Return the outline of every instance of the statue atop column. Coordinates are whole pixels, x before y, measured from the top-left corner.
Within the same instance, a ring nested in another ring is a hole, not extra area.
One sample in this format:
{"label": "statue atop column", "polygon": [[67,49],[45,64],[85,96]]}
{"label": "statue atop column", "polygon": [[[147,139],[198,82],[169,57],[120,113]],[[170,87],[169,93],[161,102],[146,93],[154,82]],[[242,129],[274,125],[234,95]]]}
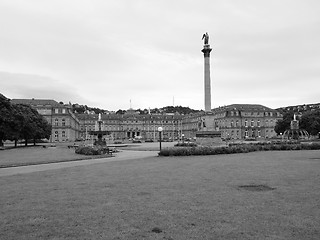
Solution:
{"label": "statue atop column", "polygon": [[208,45],[209,43],[209,36],[207,32],[204,34],[203,33],[202,41],[204,38],[204,45]]}

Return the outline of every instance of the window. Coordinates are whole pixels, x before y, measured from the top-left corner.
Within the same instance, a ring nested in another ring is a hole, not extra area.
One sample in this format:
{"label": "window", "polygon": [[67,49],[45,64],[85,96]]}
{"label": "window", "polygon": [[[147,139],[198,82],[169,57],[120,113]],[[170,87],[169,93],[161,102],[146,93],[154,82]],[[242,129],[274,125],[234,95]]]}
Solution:
{"label": "window", "polygon": [[59,113],[59,109],[55,109],[55,112],[56,114]]}
{"label": "window", "polygon": [[65,126],[66,122],[65,123],[65,119],[62,119],[62,126]]}
{"label": "window", "polygon": [[59,125],[59,121],[56,117],[55,122],[55,126],[58,126]]}
{"label": "window", "polygon": [[248,122],[246,118],[245,121],[245,127],[249,126],[248,125],[247,126]]}
{"label": "window", "polygon": [[251,123],[252,128],[254,125],[254,120],[252,118]]}
{"label": "window", "polygon": [[237,121],[236,119],[236,127],[238,127],[239,123],[238,119]]}
{"label": "window", "polygon": [[62,113],[65,114],[66,113],[66,109],[62,109]]}
{"label": "window", "polygon": [[58,138],[58,131],[55,131],[55,138]]}
{"label": "window", "polygon": [[234,125],[234,123],[232,119],[231,121],[231,127],[235,126]]}
{"label": "window", "polygon": [[265,124],[266,122],[266,127],[268,127],[269,123],[267,119],[266,121]]}
{"label": "window", "polygon": [[67,136],[65,135],[65,131],[62,131],[62,137],[63,137]]}
{"label": "window", "polygon": [[259,128],[260,126],[260,120],[258,118],[257,125]]}
{"label": "window", "polygon": [[248,135],[248,130],[246,130],[245,132],[245,136],[247,139]]}

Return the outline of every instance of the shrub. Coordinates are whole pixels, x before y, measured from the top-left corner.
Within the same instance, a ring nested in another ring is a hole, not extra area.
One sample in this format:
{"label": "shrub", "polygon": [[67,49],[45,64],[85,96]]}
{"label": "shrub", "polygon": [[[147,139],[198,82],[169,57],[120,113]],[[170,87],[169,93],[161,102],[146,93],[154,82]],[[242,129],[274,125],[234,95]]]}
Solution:
{"label": "shrub", "polygon": [[75,151],[75,153],[85,155],[100,155],[104,154],[109,153],[109,148],[105,147],[94,147],[84,146],[80,146],[82,147],[78,147]]}
{"label": "shrub", "polygon": [[177,147],[195,147],[198,145],[196,143],[190,142],[186,142],[182,143],[178,143],[173,146]]}
{"label": "shrub", "polygon": [[210,155],[227,154],[242,153],[246,153],[256,151],[267,151],[272,150],[276,151],[285,150],[320,150],[320,144],[318,143],[305,144],[295,143],[284,143],[280,144],[276,143],[277,144],[267,144],[244,144],[234,145],[227,147],[206,147],[202,146],[196,147],[192,147],[168,148],[164,149],[159,152],[159,156],[178,156],[201,155]]}

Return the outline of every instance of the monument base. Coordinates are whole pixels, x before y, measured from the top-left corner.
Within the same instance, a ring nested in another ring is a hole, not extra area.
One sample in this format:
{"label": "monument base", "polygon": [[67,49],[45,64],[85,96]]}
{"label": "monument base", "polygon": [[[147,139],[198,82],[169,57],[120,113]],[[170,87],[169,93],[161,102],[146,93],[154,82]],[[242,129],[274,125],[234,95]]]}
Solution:
{"label": "monument base", "polygon": [[221,138],[221,132],[219,131],[213,130],[211,131],[200,131],[196,132],[196,143],[203,146],[211,146],[220,145],[224,144]]}

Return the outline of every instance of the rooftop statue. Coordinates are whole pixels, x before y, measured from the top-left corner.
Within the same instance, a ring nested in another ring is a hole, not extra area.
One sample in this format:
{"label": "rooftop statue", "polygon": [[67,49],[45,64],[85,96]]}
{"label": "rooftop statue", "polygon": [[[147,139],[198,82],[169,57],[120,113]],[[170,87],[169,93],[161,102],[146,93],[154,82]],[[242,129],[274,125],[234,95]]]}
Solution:
{"label": "rooftop statue", "polygon": [[204,38],[204,43],[205,45],[209,44],[209,36],[207,32],[204,34],[203,33],[202,41]]}

